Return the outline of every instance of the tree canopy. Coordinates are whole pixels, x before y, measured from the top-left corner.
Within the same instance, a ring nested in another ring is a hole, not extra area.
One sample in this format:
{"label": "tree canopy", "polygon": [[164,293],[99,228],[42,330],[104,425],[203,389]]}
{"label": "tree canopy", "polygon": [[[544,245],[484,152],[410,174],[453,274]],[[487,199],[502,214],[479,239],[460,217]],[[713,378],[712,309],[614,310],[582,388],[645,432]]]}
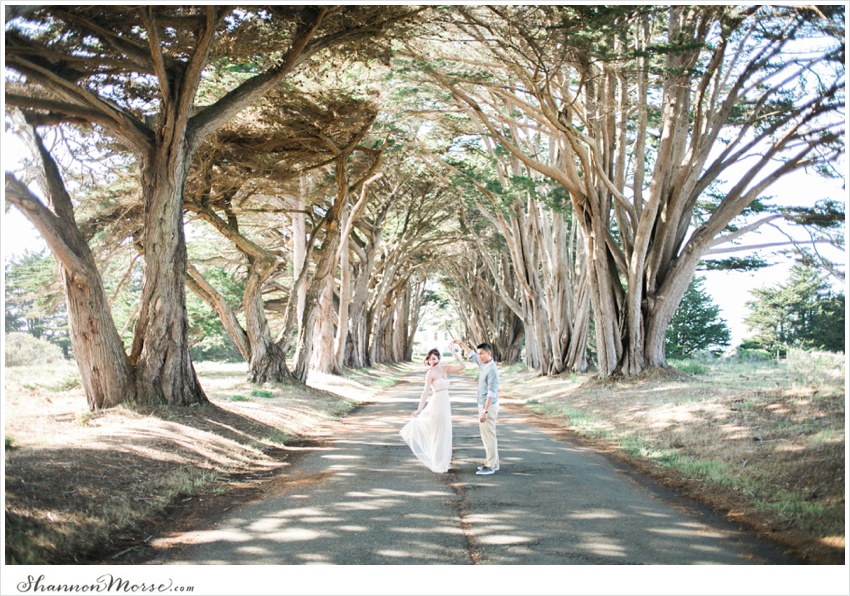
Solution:
{"label": "tree canopy", "polygon": [[[799,253],[842,276],[842,267],[816,251],[820,243],[843,247],[841,204],[818,197],[792,208],[772,205],[768,190],[794,172],[833,176],[844,146],[844,7],[499,5],[417,6],[56,6],[15,7],[5,27],[7,124],[31,141],[35,170],[7,174],[7,198],[50,235],[65,283],[75,356],[104,358],[92,342],[112,336],[109,352],[120,368],[122,399],[182,404],[205,401],[189,355],[215,314],[256,382],[306,378],[311,370],[339,372],[342,367],[409,358],[420,309],[429,299],[428,280],[441,280],[471,339],[489,340],[506,360],[520,359],[547,375],[596,367],[601,375],[638,373],[645,367],[666,366],[665,336],[698,268],[754,230],[769,225],[806,225],[812,236]],[[107,315],[92,334],[86,309],[96,302]],[[732,258],[714,266],[759,266],[758,258]]]}
{"label": "tree canopy", "polygon": [[791,347],[845,352],[845,295],[832,290],[825,273],[802,263],[793,265],[788,281],[772,287],[757,289],[752,292],[754,298],[746,303],[752,312],[744,319],[749,329],[755,332],[747,347],[756,347],[772,351],[784,351]]}

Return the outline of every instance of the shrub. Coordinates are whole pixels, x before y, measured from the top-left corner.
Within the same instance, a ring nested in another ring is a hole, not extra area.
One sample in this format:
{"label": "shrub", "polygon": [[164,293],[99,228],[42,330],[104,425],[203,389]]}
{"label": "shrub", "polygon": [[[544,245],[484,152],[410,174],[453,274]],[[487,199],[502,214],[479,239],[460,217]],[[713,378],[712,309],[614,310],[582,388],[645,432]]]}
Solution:
{"label": "shrub", "polygon": [[840,385],[844,383],[845,367],[845,358],[843,354],[839,354],[827,352],[810,351],[795,349],[789,349],[786,362],[789,371],[797,376],[805,386],[820,387],[831,385]]}
{"label": "shrub", "polygon": [[738,350],[738,360],[741,362],[764,362],[772,360],[775,356],[766,350],[762,349],[751,349],[743,348]]}
{"label": "shrub", "polygon": [[694,375],[704,375],[710,370],[705,364],[691,360],[687,361],[681,361],[675,365],[677,369],[683,372]]}
{"label": "shrub", "polygon": [[29,334],[20,332],[12,332],[5,335],[5,363],[6,367],[23,366],[34,366],[61,363],[65,361],[61,348],[43,339],[37,338]]}

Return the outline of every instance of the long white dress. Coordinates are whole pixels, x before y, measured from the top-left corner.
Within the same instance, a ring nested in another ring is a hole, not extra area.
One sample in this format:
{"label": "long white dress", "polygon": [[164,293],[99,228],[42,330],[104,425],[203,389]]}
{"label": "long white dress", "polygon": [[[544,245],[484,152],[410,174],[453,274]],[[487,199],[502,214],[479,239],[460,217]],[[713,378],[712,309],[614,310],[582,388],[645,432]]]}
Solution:
{"label": "long white dress", "polygon": [[448,390],[449,382],[447,378],[438,378],[431,382],[432,397],[417,417],[412,418],[400,431],[401,436],[411,449],[418,459],[434,472],[443,474],[449,470],[452,451],[452,437],[451,410]]}

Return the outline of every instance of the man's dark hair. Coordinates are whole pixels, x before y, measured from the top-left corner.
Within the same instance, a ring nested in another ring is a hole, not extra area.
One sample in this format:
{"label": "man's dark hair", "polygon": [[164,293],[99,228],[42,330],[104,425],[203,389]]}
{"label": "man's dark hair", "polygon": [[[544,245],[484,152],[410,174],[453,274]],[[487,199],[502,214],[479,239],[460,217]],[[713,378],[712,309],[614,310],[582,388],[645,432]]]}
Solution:
{"label": "man's dark hair", "polygon": [[477,346],[477,349],[482,349],[488,352],[492,355],[493,351],[492,346],[488,343],[484,342],[486,343],[482,343]]}

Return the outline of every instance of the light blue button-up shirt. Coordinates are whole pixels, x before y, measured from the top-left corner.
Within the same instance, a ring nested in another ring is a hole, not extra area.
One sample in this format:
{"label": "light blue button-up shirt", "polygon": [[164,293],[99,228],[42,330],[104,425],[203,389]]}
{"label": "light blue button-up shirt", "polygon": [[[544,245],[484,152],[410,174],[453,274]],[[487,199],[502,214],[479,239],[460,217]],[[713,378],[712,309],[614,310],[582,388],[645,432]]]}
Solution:
{"label": "light blue button-up shirt", "polygon": [[498,398],[499,376],[495,361],[491,360],[487,364],[483,364],[475,351],[470,351],[467,357],[479,366],[479,370],[477,400],[478,405],[483,408],[486,404],[487,398],[491,397],[491,405],[498,403]]}

